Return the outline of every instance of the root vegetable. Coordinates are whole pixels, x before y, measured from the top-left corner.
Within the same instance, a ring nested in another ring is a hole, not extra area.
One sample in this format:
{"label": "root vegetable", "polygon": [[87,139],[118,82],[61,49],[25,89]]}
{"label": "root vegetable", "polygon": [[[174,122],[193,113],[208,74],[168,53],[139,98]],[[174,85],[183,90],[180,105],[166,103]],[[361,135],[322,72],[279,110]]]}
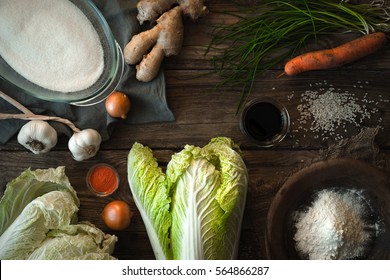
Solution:
{"label": "root vegetable", "polygon": [[203,0],[140,0],[137,5],[138,13],[137,18],[141,25],[146,21],[158,23],[151,29],[138,34],[134,35],[131,40],[126,46],[124,50],[124,55],[126,63],[132,65],[139,63],[136,67],[136,79],[144,82],[148,82],[154,79],[157,75],[164,57],[179,54],[182,46],[184,29],[182,19],[182,15],[186,15],[195,20],[202,16],[208,12]]}
{"label": "root vegetable", "polygon": [[177,4],[182,8],[183,14],[188,15],[191,19],[195,20],[207,13],[207,9],[204,5],[204,0],[140,0],[137,5],[138,13],[137,18],[142,25],[146,21],[155,21],[159,16],[167,11]]}
{"label": "root vegetable", "polygon": [[[95,156],[99,149],[101,141],[101,135],[95,129],[88,129],[80,130],[77,126],[67,119],[55,116],[48,116],[35,114],[27,108],[17,101],[4,93],[0,91],[0,97],[24,113],[22,114],[14,114],[0,113],[0,119],[12,119],[29,120],[30,122],[22,128],[18,136],[18,140],[23,146],[22,142],[26,143],[24,139],[29,135],[34,137],[27,143],[30,147],[25,147],[36,153],[46,152],[48,143],[45,143],[42,138],[43,134],[49,133],[51,140],[50,148],[56,144],[57,138],[53,131],[48,131],[47,126],[45,129],[41,124],[39,129],[36,127],[37,121],[54,121],[62,123],[68,126],[73,132],[73,134],[68,143],[68,146],[73,158],[78,161],[81,161]],[[34,129],[30,131],[26,134],[23,128],[30,127],[33,125]],[[41,130],[44,128],[44,131],[32,131],[35,130]]]}
{"label": "root vegetable", "polygon": [[39,120],[32,120],[23,125],[18,134],[17,139],[20,144],[35,154],[47,153],[49,151],[57,144],[57,132],[48,122]]}
{"label": "root vegetable", "polygon": [[182,46],[184,27],[183,28],[181,9],[179,5],[165,13],[157,19],[157,25],[151,29],[135,35],[127,45],[124,50],[124,57],[127,64],[140,64],[136,66],[137,71],[136,76],[137,80],[145,82],[149,82],[155,78],[159,72],[160,66],[165,56],[170,56],[179,54]]}
{"label": "root vegetable", "polygon": [[360,59],[375,52],[384,46],[387,42],[385,33],[381,32],[376,32],[371,34],[366,35],[334,48],[305,53],[292,59],[286,63],[284,71],[287,75],[291,76],[299,74],[306,71],[332,68],[344,65]]}
{"label": "root vegetable", "polygon": [[134,214],[127,203],[121,200],[114,200],[109,203],[105,206],[103,210],[102,215],[103,220],[107,227],[113,230],[120,231],[126,229],[130,224],[132,218]]}
{"label": "root vegetable", "polygon": [[126,119],[131,106],[131,104],[130,100],[126,94],[122,92],[116,91],[112,93],[111,93],[106,100],[105,105],[106,110],[107,112],[111,117],[118,118]]}

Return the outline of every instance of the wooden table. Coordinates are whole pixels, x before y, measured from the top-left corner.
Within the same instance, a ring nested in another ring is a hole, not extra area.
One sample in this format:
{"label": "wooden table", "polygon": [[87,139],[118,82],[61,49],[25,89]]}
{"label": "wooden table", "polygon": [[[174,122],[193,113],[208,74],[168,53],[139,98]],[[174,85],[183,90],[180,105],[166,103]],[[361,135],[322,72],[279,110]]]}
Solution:
{"label": "wooden table", "polygon": [[[47,168],[65,165],[67,174],[81,201],[79,219],[90,221],[106,232],[116,234],[119,238],[114,255],[120,259],[155,259],[142,221],[133,201],[127,180],[127,156],[132,144],[136,141],[152,148],[161,166],[165,167],[172,154],[179,151],[187,144],[203,146],[213,137],[222,136],[231,137],[240,145],[249,171],[249,183],[248,198],[244,216],[239,255],[239,259],[266,259],[265,242],[266,217],[271,201],[283,182],[295,171],[319,158],[323,150],[341,140],[333,137],[325,139],[324,135],[318,137],[309,129],[310,123],[299,123],[300,113],[298,109],[302,101],[300,96],[307,90],[321,90],[321,88],[333,86],[343,92],[348,91],[353,92],[359,104],[363,105],[364,99],[369,100],[368,109],[378,108],[378,112],[360,126],[350,125],[339,135],[344,139],[356,135],[361,128],[380,125],[381,127],[375,140],[380,149],[380,154],[384,156],[384,168],[388,173],[390,169],[390,107],[388,101],[390,97],[390,45],[377,53],[350,65],[332,70],[310,72],[294,77],[278,77],[283,68],[274,69],[257,78],[251,99],[260,96],[271,96],[285,105],[290,114],[292,122],[290,132],[280,144],[271,148],[258,148],[241,132],[239,126],[239,118],[235,113],[240,94],[240,88],[229,88],[215,89],[220,80],[219,76],[209,73],[212,69],[210,62],[211,54],[204,56],[205,47],[210,41],[210,25],[231,22],[231,17],[217,13],[234,7],[233,1],[212,0],[207,3],[210,13],[195,23],[185,20],[185,41],[181,54],[165,60],[166,87],[168,102],[176,118],[175,122],[134,125],[118,124],[109,141],[103,142],[99,153],[92,159],[78,163],[72,159],[67,147],[68,137],[61,138],[55,149],[44,155],[35,155],[21,147],[15,139],[0,148],[0,189],[3,194],[7,182],[18,176],[26,168]],[[121,179],[119,190],[112,197],[98,198],[87,189],[85,181],[87,170],[93,165],[100,162],[108,163],[116,167]],[[127,201],[135,213],[131,226],[127,230],[120,232],[112,232],[102,223],[101,214],[104,205],[115,198]]]}

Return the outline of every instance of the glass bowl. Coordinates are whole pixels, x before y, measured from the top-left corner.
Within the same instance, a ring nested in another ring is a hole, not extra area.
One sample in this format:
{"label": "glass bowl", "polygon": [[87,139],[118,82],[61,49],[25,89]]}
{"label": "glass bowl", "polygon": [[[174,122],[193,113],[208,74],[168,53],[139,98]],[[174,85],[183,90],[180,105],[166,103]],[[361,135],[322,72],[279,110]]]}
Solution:
{"label": "glass bowl", "polygon": [[86,178],[86,182],[88,187],[91,192],[98,196],[103,197],[108,196],[114,193],[118,189],[120,181],[118,173],[114,167],[108,164],[103,163],[99,163],[91,167],[88,172]]}
{"label": "glass bowl", "polygon": [[288,133],[290,125],[290,119],[288,111],[281,103],[274,99],[269,97],[259,97],[261,98],[256,98],[248,102],[245,106],[240,116],[240,129],[244,135],[251,139],[253,143],[260,147],[271,147],[282,141]]}
{"label": "glass bowl", "polygon": [[124,67],[124,61],[122,51],[115,39],[104,17],[92,1],[88,0],[84,1],[74,0],[69,0],[83,12],[92,24],[96,31],[103,47],[104,65],[103,72],[95,83],[87,89],[71,92],[67,92],[55,91],[47,89],[31,82],[22,76],[9,66],[5,60],[0,55],[0,78],[12,85],[16,86],[20,90],[25,93],[32,96],[43,100],[57,102],[62,102],[80,106],[87,106],[96,104],[104,100],[109,94],[115,90],[121,79]]}

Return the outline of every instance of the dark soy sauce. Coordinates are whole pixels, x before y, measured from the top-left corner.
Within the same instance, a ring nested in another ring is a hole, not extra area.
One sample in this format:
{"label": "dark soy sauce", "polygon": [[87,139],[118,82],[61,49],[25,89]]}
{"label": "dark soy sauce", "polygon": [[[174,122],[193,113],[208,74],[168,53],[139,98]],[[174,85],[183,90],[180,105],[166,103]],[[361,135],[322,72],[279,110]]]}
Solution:
{"label": "dark soy sauce", "polygon": [[247,134],[256,140],[261,141],[267,141],[272,140],[272,138],[281,133],[283,129],[283,117],[281,111],[274,105],[268,102],[261,102],[252,105],[246,112],[244,118],[244,124]]}

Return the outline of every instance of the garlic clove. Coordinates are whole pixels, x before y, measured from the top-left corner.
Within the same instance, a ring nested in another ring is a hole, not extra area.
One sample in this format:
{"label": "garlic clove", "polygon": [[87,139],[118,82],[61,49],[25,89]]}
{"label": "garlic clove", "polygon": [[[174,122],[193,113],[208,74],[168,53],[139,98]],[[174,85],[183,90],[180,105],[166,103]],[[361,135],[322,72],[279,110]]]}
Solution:
{"label": "garlic clove", "polygon": [[101,136],[96,130],[92,129],[86,129],[79,132],[74,133],[70,139],[68,143],[68,147],[72,154],[72,157],[77,161],[82,161],[90,158],[96,155],[100,147],[101,141]]}
{"label": "garlic clove", "polygon": [[26,123],[20,130],[17,137],[18,142],[26,148],[31,151],[35,154],[39,154],[46,153],[52,149],[57,143],[57,133],[55,129],[45,121],[37,120],[33,120]]}

